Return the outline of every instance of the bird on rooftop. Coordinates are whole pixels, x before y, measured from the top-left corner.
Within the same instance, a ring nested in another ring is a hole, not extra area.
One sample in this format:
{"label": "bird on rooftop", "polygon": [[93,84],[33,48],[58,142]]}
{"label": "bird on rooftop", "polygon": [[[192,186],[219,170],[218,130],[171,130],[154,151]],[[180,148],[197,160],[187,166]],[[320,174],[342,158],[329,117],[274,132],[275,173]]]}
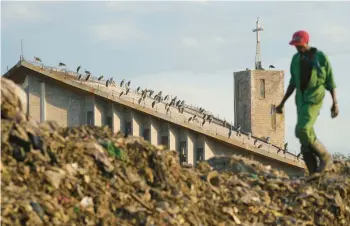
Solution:
{"label": "bird on rooftop", "polygon": [[185,103],[184,99],[181,103],[181,105],[184,105]]}
{"label": "bird on rooftop", "polygon": [[259,139],[255,139],[254,144],[255,146],[257,144],[258,140]]}
{"label": "bird on rooftop", "polygon": [[267,137],[266,140],[267,143],[271,142],[270,141],[270,137]]}
{"label": "bird on rooftop", "polygon": [[109,80],[107,80],[106,83],[106,87],[110,86],[109,85]]}
{"label": "bird on rooftop", "polygon": [[297,156],[297,160],[299,160],[299,158],[300,158],[302,153],[300,152]]}
{"label": "bird on rooftop", "polygon": [[230,138],[232,133],[232,128],[230,127],[229,131],[228,138]]}
{"label": "bird on rooftop", "polygon": [[[98,79],[98,81],[101,81],[102,80],[104,76],[102,74]],[[109,82],[109,80],[106,81]]]}
{"label": "bird on rooftop", "polygon": [[120,88],[121,86],[122,88],[125,81],[123,78],[120,84]]}
{"label": "bird on rooftop", "polygon": [[124,91],[122,91],[119,96],[120,98],[124,93]]}
{"label": "bird on rooftop", "polygon": [[225,128],[226,126],[226,120],[224,120],[223,125]]}
{"label": "bird on rooftop", "polygon": [[284,150],[287,150],[288,148],[288,143],[289,142],[285,143],[284,148]]}
{"label": "bird on rooftop", "polygon": [[169,96],[170,95],[166,95],[164,99],[164,101],[168,100]]}
{"label": "bird on rooftop", "polygon": [[202,126],[204,126],[204,125],[206,121],[207,120],[203,119]]}
{"label": "bird on rooftop", "polygon": [[129,95],[128,94],[130,90],[130,88],[127,88],[125,95]]}
{"label": "bird on rooftop", "polygon": [[154,93],[153,89],[152,91],[151,89],[149,92],[149,97],[151,97]]}
{"label": "bird on rooftop", "polygon": [[241,125],[239,125],[237,129],[237,132],[240,132],[241,130]]}
{"label": "bird on rooftop", "polygon": [[58,66],[60,67],[61,66],[66,66],[66,64],[65,64],[61,62],[60,62]]}
{"label": "bird on rooftop", "polygon": [[81,66],[78,66],[76,70],[77,74],[81,68]]}
{"label": "bird on rooftop", "polygon": [[181,108],[181,113],[185,112],[184,111],[184,107]]}
{"label": "bird on rooftop", "polygon": [[136,90],[138,93],[141,88],[142,87],[140,87],[139,86]]}
{"label": "bird on rooftop", "polygon": [[38,62],[41,62],[42,64],[42,60],[38,57],[34,57],[34,60]]}
{"label": "bird on rooftop", "polygon": [[251,137],[251,133],[248,133],[248,138],[250,141]]}
{"label": "bird on rooftop", "polygon": [[156,103],[156,101],[153,101],[152,103],[152,107],[153,109]]}
{"label": "bird on rooftop", "polygon": [[212,121],[213,119],[212,115],[209,119],[209,125]]}
{"label": "bird on rooftop", "polygon": [[81,79],[82,75],[83,74],[79,74],[78,79],[79,81]]}
{"label": "bird on rooftop", "polygon": [[264,146],[261,144],[257,147],[260,148]]}
{"label": "bird on rooftop", "polygon": [[166,113],[167,115],[170,111],[170,106],[168,109],[167,107]]}
{"label": "bird on rooftop", "polygon": [[91,72],[87,70],[85,70],[85,73],[89,75],[91,75]]}
{"label": "bird on rooftop", "polygon": [[91,74],[89,74],[87,75],[85,80],[88,81],[91,76]]}
{"label": "bird on rooftop", "polygon": [[203,118],[205,121],[206,117],[206,114],[203,114]]}
{"label": "bird on rooftop", "polygon": [[179,105],[181,102],[181,100],[179,100],[176,102],[176,106],[180,106]]}
{"label": "bird on rooftop", "polygon": [[126,85],[128,86],[126,87],[130,87],[131,81],[132,80],[129,80]]}
{"label": "bird on rooftop", "polygon": [[161,96],[162,95],[162,91],[159,91],[158,96]]}
{"label": "bird on rooftop", "polygon": [[142,100],[142,96],[138,101],[138,104],[140,104]]}
{"label": "bird on rooftop", "polygon": [[204,108],[200,108],[199,112],[202,113],[206,110]]}
{"label": "bird on rooftop", "polygon": [[194,115],[193,118],[194,119],[198,116],[196,115]]}
{"label": "bird on rooftop", "polygon": [[192,119],[192,118],[191,116],[188,120],[189,123]]}
{"label": "bird on rooftop", "polygon": [[282,151],[280,147],[279,149],[278,147],[277,154],[281,151]]}
{"label": "bird on rooftop", "polygon": [[274,65],[270,65],[269,68],[275,68],[275,66]]}

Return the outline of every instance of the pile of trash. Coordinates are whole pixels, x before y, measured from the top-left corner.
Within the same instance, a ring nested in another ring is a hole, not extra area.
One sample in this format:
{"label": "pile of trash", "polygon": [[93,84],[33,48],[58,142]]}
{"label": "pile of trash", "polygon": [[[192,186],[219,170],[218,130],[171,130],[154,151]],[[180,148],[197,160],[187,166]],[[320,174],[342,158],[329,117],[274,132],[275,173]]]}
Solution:
{"label": "pile of trash", "polygon": [[54,122],[37,123],[27,115],[23,106],[21,90],[7,89],[6,86],[13,86],[12,82],[2,78],[1,121],[1,225],[8,225],[204,225],[348,225],[350,221],[350,162],[335,162],[334,172],[309,181],[305,178],[291,179],[284,173],[239,156],[213,158],[209,161],[199,163],[196,168],[182,167],[179,162],[178,154],[174,151],[165,150],[162,146],[154,146],[140,138],[126,137],[120,133],[114,134],[106,127],[95,127],[83,126],[75,128],[61,128]]}

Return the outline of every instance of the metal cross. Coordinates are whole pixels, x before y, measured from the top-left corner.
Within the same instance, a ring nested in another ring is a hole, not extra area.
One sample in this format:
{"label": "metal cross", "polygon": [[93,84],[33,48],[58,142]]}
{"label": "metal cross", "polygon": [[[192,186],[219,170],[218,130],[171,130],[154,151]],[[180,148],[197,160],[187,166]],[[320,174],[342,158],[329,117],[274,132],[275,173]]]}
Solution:
{"label": "metal cross", "polygon": [[261,31],[265,30],[260,26],[259,19],[259,18],[258,16],[256,23],[256,28],[252,30],[254,31],[252,32],[256,32],[256,41],[257,39],[256,50],[255,65],[255,69],[260,70],[264,68],[262,68],[261,59],[260,42],[260,31]]}

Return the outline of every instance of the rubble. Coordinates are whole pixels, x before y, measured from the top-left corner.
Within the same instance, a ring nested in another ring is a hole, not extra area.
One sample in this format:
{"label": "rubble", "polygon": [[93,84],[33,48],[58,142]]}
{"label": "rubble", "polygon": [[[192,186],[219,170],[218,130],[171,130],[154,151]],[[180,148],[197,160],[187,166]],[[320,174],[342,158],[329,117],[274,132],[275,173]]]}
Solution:
{"label": "rubble", "polygon": [[205,162],[199,163],[196,168],[182,167],[176,152],[153,146],[140,138],[132,137],[125,138],[121,133],[114,134],[106,127],[95,127],[83,126],[75,128],[61,128],[55,122],[36,123],[28,117],[15,117],[24,113],[19,96],[14,92],[3,92],[11,82],[2,78],[1,123],[1,225],[8,225],[217,225],[221,226],[232,225],[347,225],[350,220],[350,162],[336,161],[333,172],[312,180],[302,177],[294,179],[284,173],[245,158],[237,156],[227,157],[217,157]]}

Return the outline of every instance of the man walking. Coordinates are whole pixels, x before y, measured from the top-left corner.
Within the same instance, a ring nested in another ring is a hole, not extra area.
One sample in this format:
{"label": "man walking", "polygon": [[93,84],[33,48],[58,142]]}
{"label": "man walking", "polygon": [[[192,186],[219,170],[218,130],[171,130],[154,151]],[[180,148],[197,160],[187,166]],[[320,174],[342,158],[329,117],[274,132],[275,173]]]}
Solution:
{"label": "man walking", "polygon": [[[281,114],[285,103],[296,88],[296,94],[295,98],[297,110],[297,124],[295,130],[295,134],[301,144],[301,152],[310,175],[317,173],[322,173],[328,171],[332,165],[332,160],[331,156],[317,138],[314,129],[314,125],[321,109],[326,90],[330,91],[333,100],[333,104],[331,108],[331,117],[334,118],[338,115],[338,106],[335,91],[336,86],[334,80],[332,69],[329,61],[326,55],[317,49],[308,45],[309,41],[309,34],[305,31],[299,31],[293,34],[292,41],[288,44],[295,46],[298,52],[292,58],[290,69],[291,77],[288,88],[283,99],[280,104],[276,109],[277,113]],[[320,165],[317,167],[317,157],[320,161]]]}

